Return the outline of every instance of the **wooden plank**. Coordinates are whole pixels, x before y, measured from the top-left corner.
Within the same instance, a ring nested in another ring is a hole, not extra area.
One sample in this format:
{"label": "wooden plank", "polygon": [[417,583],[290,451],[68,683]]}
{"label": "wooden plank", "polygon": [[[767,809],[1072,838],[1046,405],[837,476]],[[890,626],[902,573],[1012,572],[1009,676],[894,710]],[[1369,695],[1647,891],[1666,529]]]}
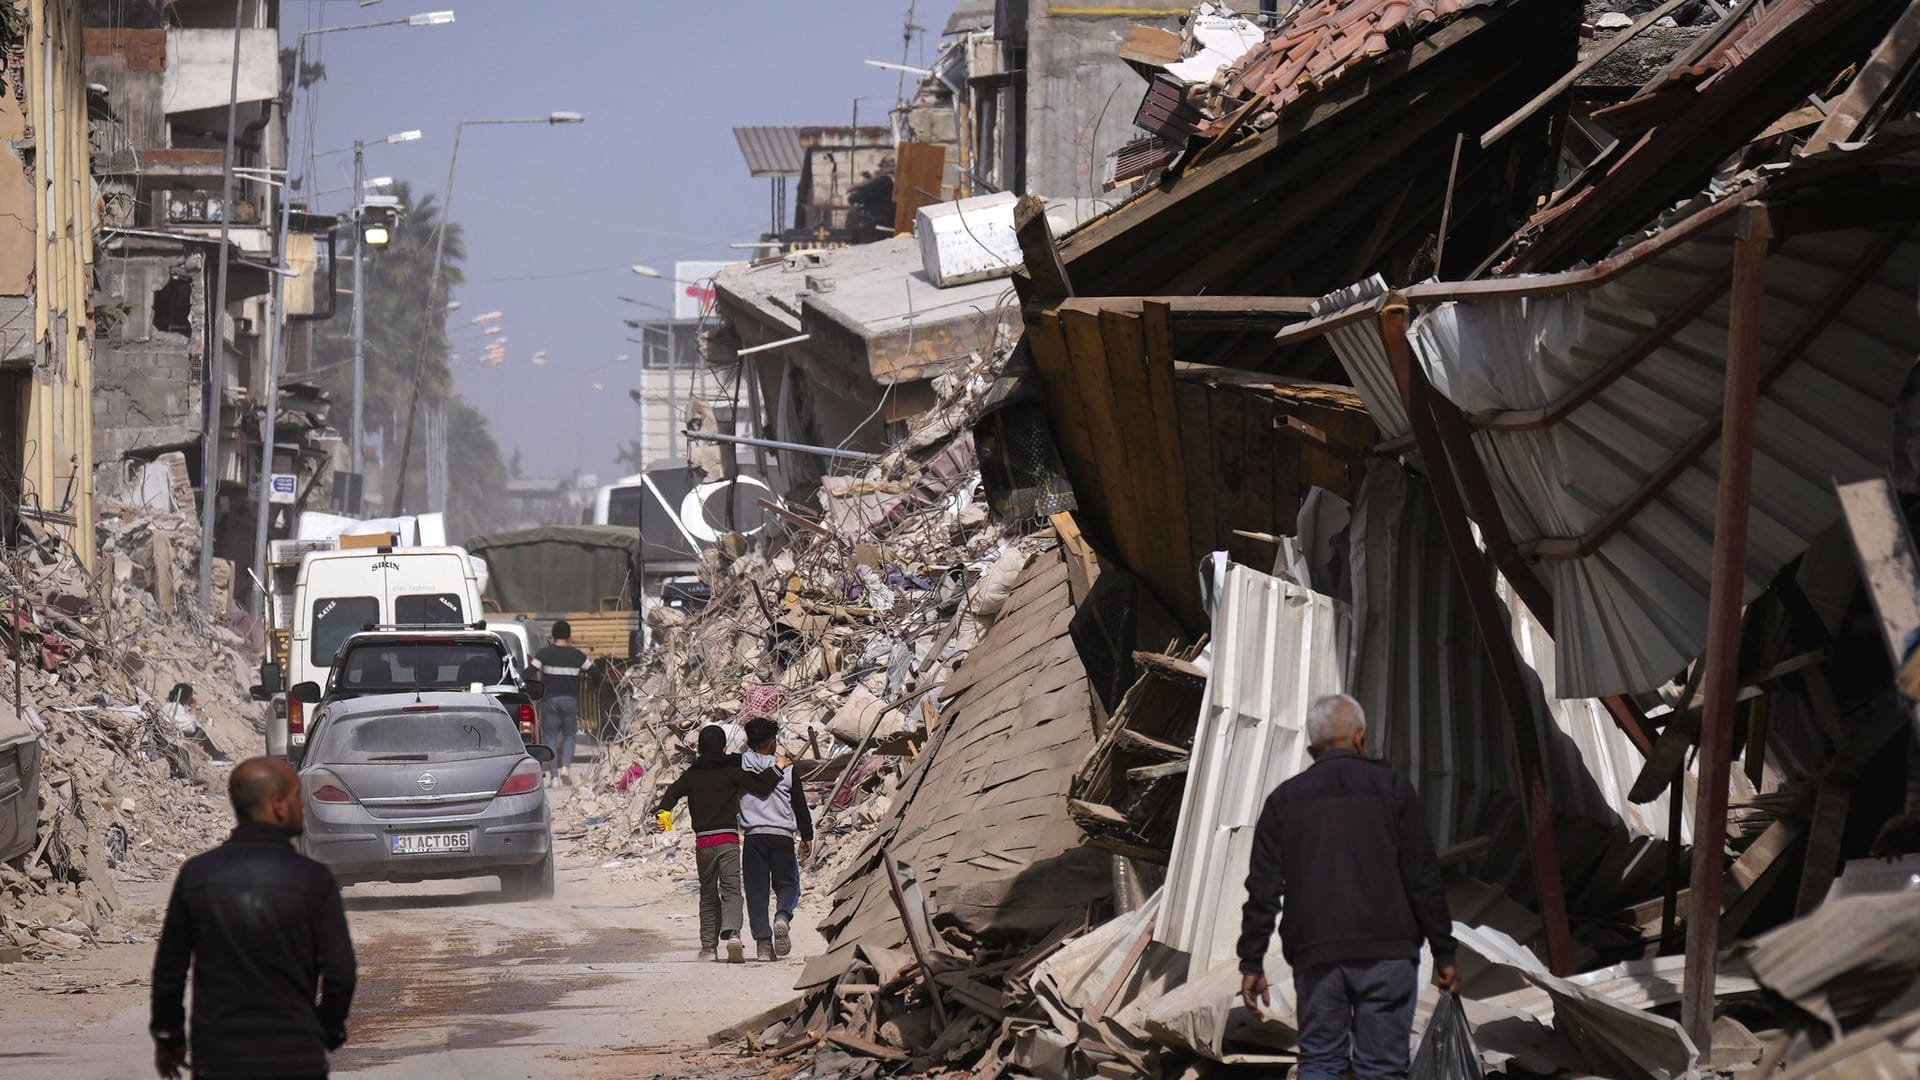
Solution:
{"label": "wooden plank", "polygon": [[911,1055],[904,1051],[882,1045],[843,1029],[835,1029],[826,1032],[824,1036],[825,1040],[853,1052],[885,1061],[903,1063],[911,1061]]}
{"label": "wooden plank", "polygon": [[[1870,480],[1836,485],[1844,517],[1854,541],[1864,583],[1873,602],[1884,643],[1896,671],[1905,672],[1907,643],[1920,626],[1920,559],[1892,482],[1884,476]],[[1920,738],[1920,709],[1909,709],[1914,735]]]}
{"label": "wooden plank", "polygon": [[1024,259],[1023,277],[1028,284],[1028,291],[1021,299],[1053,299],[1074,296],[1073,288],[1059,248],[1055,241],[1046,214],[1046,200],[1033,195],[1022,195],[1015,205],[1015,231]]}
{"label": "wooden plank", "polygon": [[1211,411],[1216,394],[1206,387],[1184,381],[1175,387],[1182,457],[1188,474],[1201,482],[1187,484],[1187,525],[1189,550],[1198,558],[1211,551],[1216,537],[1213,505],[1218,468],[1214,458]]}
{"label": "wooden plank", "polygon": [[739,1022],[711,1033],[707,1039],[708,1047],[715,1047],[744,1038],[757,1036],[761,1032],[775,1023],[788,1019],[799,1013],[806,1006],[807,998],[803,995],[789,1000]]}
{"label": "wooden plank", "polygon": [[893,224],[895,236],[913,235],[917,209],[944,201],[944,179],[946,148],[941,144],[906,142],[898,146],[893,189],[896,213]]}
{"label": "wooden plank", "polygon": [[1845,90],[1827,103],[1830,111],[1821,126],[1810,138],[1800,153],[1809,156],[1825,152],[1836,143],[1850,140],[1867,116],[1920,47],[1920,6],[1909,4]]}
{"label": "wooden plank", "polygon": [[1097,1027],[1118,996],[1128,977],[1139,963],[1152,940],[1158,916],[1149,919],[1140,931],[1121,964],[1099,997],[1092,1002],[1086,1013],[1088,1023]]}
{"label": "wooden plank", "polygon": [[1171,759],[1184,760],[1189,757],[1189,752],[1186,748],[1151,737],[1130,729],[1115,732],[1115,740],[1133,748],[1162,754]]}
{"label": "wooden plank", "polygon": [[1574,86],[1580,77],[1597,66],[1615,51],[1646,29],[1684,4],[1688,0],[1668,0],[1644,15],[1632,25],[1617,35],[1511,115],[1490,129],[1480,138],[1479,145],[1484,150],[1496,143],[1537,113],[1539,109],[1558,98]]}
{"label": "wooden plank", "polygon": [[1190,763],[1187,759],[1127,769],[1126,775],[1129,780],[1141,783],[1184,774],[1188,771]]}
{"label": "wooden plank", "polygon": [[1120,543],[1140,536],[1140,523],[1131,494],[1131,480],[1124,473],[1126,438],[1116,415],[1098,316],[1067,310],[1060,315],[1066,339],[1072,382],[1071,391],[1078,396],[1090,436],[1090,461],[1096,471],[1086,482],[1098,488],[1106,510],[1104,518],[1081,523],[1094,526],[1098,534]]}

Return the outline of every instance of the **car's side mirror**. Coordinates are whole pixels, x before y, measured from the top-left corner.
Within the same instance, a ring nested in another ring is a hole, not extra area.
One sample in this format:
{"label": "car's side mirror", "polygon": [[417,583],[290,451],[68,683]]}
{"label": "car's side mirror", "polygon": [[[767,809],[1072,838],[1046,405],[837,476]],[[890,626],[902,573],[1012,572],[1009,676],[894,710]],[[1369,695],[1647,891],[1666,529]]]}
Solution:
{"label": "car's side mirror", "polygon": [[545,690],[544,682],[537,680],[527,680],[522,683],[520,688],[522,693],[531,701],[539,701],[543,699]]}
{"label": "car's side mirror", "polygon": [[555,754],[553,748],[541,743],[532,743],[526,745],[524,749],[527,755],[542,764],[549,763],[554,760]]}
{"label": "car's side mirror", "polygon": [[294,685],[288,693],[296,701],[306,704],[317,704],[323,697],[321,687],[315,682],[309,681]]}
{"label": "car's side mirror", "polygon": [[250,695],[254,701],[269,701],[284,689],[283,682],[283,674],[280,666],[276,661],[268,660],[261,663],[259,671],[260,684],[250,688]]}

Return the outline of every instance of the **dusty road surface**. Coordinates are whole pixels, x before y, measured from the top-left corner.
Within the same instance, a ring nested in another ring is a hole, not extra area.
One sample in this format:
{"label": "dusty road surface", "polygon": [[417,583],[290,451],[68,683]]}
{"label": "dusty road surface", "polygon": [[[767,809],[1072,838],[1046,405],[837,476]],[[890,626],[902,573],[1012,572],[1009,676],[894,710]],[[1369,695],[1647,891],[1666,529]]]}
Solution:
{"label": "dusty road surface", "polygon": [[[794,957],[772,964],[724,965],[697,961],[697,897],[692,879],[665,879],[657,865],[585,863],[563,847],[556,896],[551,901],[504,903],[493,881],[356,886],[345,891],[361,972],[347,1047],[333,1057],[335,1077],[507,1080],[537,1077],[714,1077],[760,1073],[742,1058],[705,1049],[706,1034],[787,1000],[806,954],[821,946],[806,904],[796,924]],[[122,884],[131,943],[111,945],[58,962],[0,965],[0,1076],[25,1080],[114,1080],[154,1076],[147,1027],[147,978],[168,882]],[[816,899],[825,883],[811,882]]]}

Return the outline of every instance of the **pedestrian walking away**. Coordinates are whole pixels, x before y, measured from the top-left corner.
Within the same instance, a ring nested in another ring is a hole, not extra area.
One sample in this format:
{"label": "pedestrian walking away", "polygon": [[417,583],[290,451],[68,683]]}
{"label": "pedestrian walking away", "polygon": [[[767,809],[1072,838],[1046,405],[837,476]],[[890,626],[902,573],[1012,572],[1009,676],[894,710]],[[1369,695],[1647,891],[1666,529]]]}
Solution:
{"label": "pedestrian walking away", "polygon": [[[304,829],[304,808],[298,778],[291,766],[279,759],[256,756],[234,767],[228,789],[238,823],[228,841],[185,862],[176,878],[167,908],[153,968],[151,1026],[157,1072],[170,1080],[188,1069],[195,1080],[325,1077],[329,1054],[347,1041],[346,1022],[355,987],[356,964],[339,887],[325,866],[294,851],[290,841]],[[190,969],[193,983],[191,1023],[187,1022],[183,1004]]]}
{"label": "pedestrian walking away", "polygon": [[783,774],[776,770],[750,771],[742,767],[742,757],[726,753],[727,736],[724,728],[710,724],[699,731],[696,761],[660,795],[652,811],[655,817],[687,799],[696,840],[696,863],[700,885],[700,959],[719,959],[724,948],[726,962],[744,962],[744,944],[740,938],[742,915],[742,863],[739,821],[742,796],[766,797],[776,790]]}
{"label": "pedestrian walking away", "polygon": [[592,668],[592,658],[571,643],[571,626],[565,619],[552,624],[552,642],[536,653],[530,665],[538,671],[545,688],[545,694],[539,707],[543,726],[543,741],[554,751],[553,774],[562,783],[571,783],[570,768],[575,753],[579,713],[578,700],[582,677]]}
{"label": "pedestrian walking away", "polygon": [[[759,960],[773,960],[791,954],[790,926],[799,898],[800,862],[810,857],[813,827],[802,784],[796,779],[792,765],[781,766],[777,756],[778,723],[765,717],[750,720],[745,727],[748,748],[741,761],[748,771],[778,770],[780,782],[772,794],[762,797],[745,794],[740,801],[740,824],[744,835],[743,862],[748,917]],[[771,921],[768,912],[770,896],[775,902]]]}
{"label": "pedestrian walking away", "polygon": [[1456,948],[1433,845],[1414,787],[1386,763],[1366,756],[1366,719],[1359,703],[1344,694],[1317,699],[1308,712],[1307,731],[1314,764],[1270,793],[1255,828],[1239,947],[1243,1001],[1257,1013],[1271,1004],[1264,963],[1278,914],[1281,949],[1294,977],[1300,1080],[1378,1080],[1407,1075],[1421,940],[1433,952],[1434,982],[1448,993],[1457,989]]}

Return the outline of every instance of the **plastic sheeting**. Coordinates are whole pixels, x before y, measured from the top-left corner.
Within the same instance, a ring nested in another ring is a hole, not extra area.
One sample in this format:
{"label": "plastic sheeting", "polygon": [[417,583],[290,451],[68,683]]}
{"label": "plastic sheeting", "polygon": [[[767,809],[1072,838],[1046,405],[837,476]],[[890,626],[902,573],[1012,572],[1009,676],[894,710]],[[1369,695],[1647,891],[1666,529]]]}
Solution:
{"label": "plastic sheeting", "polygon": [[1349,615],[1346,604],[1227,560],[1222,552],[1213,555],[1212,671],[1203,700],[1168,870],[1166,907],[1155,940],[1189,954],[1191,979],[1233,958],[1254,827],[1268,793],[1307,765],[1306,712],[1314,699],[1345,689],[1343,665],[1349,637]]}
{"label": "plastic sheeting", "polygon": [[[1844,296],[1841,289],[1882,233],[1861,229],[1798,235],[1776,244],[1768,261],[1762,371],[1839,295],[1837,310],[1762,396],[1757,430],[1746,570],[1749,600],[1838,515],[1832,483],[1880,473],[1889,461],[1892,405],[1912,363],[1912,341],[1920,337],[1911,284],[1920,274],[1920,239],[1905,239],[1867,282]],[[1670,246],[1603,283],[1555,295],[1448,301],[1426,310],[1411,327],[1412,346],[1436,389],[1468,414],[1543,408],[1561,400],[1627,352],[1731,266],[1733,215]],[[1535,431],[1477,432],[1474,443],[1515,542],[1582,536],[1635,493],[1721,412],[1729,299],[1724,292],[1697,317],[1560,423]],[[1588,558],[1540,563],[1556,604],[1554,638],[1562,650],[1560,691],[1581,698],[1659,687],[1704,647],[1718,446],[1703,454]],[[1376,324],[1364,319],[1327,336],[1383,431],[1391,438],[1408,430]],[[1339,310],[1379,295],[1377,281],[1326,297],[1325,310]]]}

